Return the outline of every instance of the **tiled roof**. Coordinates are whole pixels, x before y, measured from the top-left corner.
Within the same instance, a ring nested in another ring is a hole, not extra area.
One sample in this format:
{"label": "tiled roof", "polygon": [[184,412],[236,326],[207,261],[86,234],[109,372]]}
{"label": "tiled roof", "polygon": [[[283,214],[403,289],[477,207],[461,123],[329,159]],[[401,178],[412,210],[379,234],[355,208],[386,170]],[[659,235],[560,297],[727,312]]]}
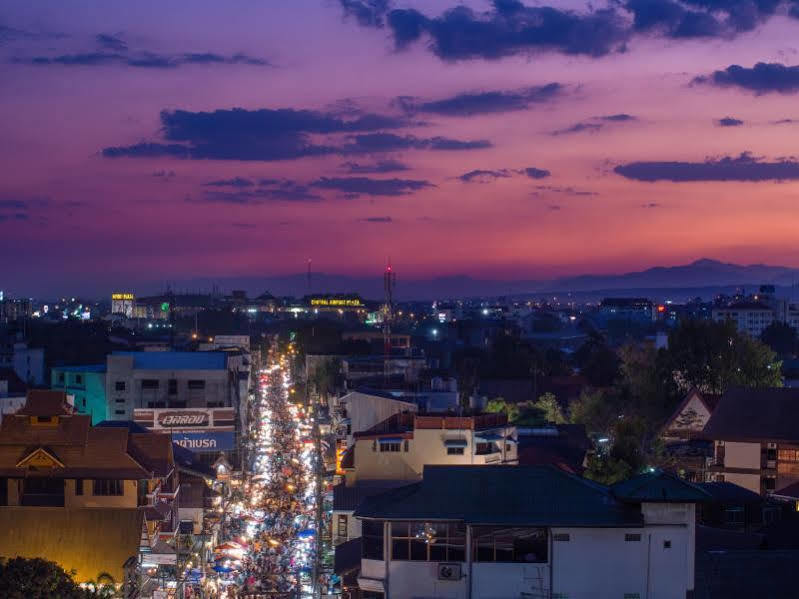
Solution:
{"label": "tiled roof", "polygon": [[799,420],[799,388],[735,388],[727,391],[722,397],[704,429],[703,436],[708,439],[730,441],[799,441],[799,428],[795,425]]}
{"label": "tiled roof", "polygon": [[[156,476],[166,476],[174,467],[171,439],[166,435],[155,433],[133,433],[125,426],[90,426],[90,416],[79,414],[60,415],[55,426],[42,426],[32,423],[29,416],[16,414],[5,417],[0,425],[0,476],[12,477],[39,476],[49,476],[61,478],[92,478],[147,479]],[[45,448],[64,465],[47,471],[31,472],[16,465],[38,448]]]}
{"label": "tiled roof", "polygon": [[179,352],[169,351],[159,352],[113,352],[113,356],[133,356],[134,369],[149,370],[220,370],[226,368],[227,356],[226,352]]}
{"label": "tiled roof", "polygon": [[100,573],[107,572],[118,582],[124,581],[123,565],[129,558],[137,556],[142,530],[142,514],[137,508],[94,508],[74,509],[14,506],[10,507],[0,507],[0,555],[7,557],[39,557],[54,561],[66,570],[76,569],[76,581],[95,580]]}
{"label": "tiled roof", "polygon": [[638,506],[617,501],[607,487],[567,473],[550,466],[425,466],[422,482],[412,484],[365,499],[355,511],[356,516],[367,518],[390,519],[427,519],[458,520],[473,524],[614,527],[643,525],[643,517]]}
{"label": "tiled roof", "polygon": [[72,413],[73,409],[67,401],[67,395],[65,391],[42,390],[32,390],[27,393],[26,403],[16,414],[31,416],[51,416]]}

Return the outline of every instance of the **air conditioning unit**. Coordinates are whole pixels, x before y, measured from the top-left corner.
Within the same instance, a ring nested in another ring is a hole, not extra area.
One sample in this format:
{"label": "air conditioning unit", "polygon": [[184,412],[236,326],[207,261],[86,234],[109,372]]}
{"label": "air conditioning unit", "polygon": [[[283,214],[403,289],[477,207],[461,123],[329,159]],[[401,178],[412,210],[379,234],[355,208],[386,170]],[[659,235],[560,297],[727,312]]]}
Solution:
{"label": "air conditioning unit", "polygon": [[438,579],[446,581],[457,581],[461,579],[461,563],[438,563]]}

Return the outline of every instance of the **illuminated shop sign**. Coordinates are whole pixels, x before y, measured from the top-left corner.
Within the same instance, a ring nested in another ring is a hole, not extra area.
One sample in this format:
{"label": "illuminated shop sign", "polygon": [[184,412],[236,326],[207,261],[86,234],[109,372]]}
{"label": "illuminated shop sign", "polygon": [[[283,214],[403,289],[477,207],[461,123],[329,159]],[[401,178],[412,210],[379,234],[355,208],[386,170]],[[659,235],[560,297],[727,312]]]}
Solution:
{"label": "illuminated shop sign", "polygon": [[190,432],[174,433],[172,436],[172,441],[180,446],[190,450],[199,452],[206,451],[216,451],[233,450],[235,446],[234,432],[208,432]]}
{"label": "illuminated shop sign", "polygon": [[112,300],[132,301],[136,298],[133,293],[112,293]]}
{"label": "illuminated shop sign", "polygon": [[312,306],[347,307],[363,307],[364,305],[360,299],[330,298],[312,298],[310,302]]}

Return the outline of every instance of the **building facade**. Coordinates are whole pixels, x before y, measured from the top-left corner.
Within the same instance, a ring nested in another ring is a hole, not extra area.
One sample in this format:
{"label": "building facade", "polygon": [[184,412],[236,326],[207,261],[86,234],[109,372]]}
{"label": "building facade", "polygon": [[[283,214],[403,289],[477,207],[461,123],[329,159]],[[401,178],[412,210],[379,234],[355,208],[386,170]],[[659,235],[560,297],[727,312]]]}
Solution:
{"label": "building facade", "polygon": [[[169,439],[149,433],[135,433],[125,427],[92,427],[89,415],[75,413],[67,402],[66,393],[54,391],[33,391],[28,394],[26,405],[14,415],[6,416],[0,426],[0,524],[4,532],[0,539],[0,555],[7,557],[40,557],[54,561],[68,571],[75,569],[78,582],[93,580],[104,571],[120,584],[126,576],[126,569],[138,563],[140,553],[149,546],[148,531],[160,539],[172,538],[177,527],[177,497],[179,486]],[[153,512],[158,513],[158,520],[147,526]]]}
{"label": "building facade", "polygon": [[589,599],[631,598],[670,599],[687,597],[694,585],[695,503],[708,499],[706,492],[667,474],[653,473],[608,488],[550,467],[519,467],[512,468],[492,467],[428,467],[421,482],[367,498],[354,513],[363,523],[362,557],[358,585],[364,597],[402,599],[417,597],[477,598],[510,597]]}
{"label": "building facade", "polygon": [[703,436],[714,443],[714,454],[710,468],[711,480],[731,482],[761,495],[772,494],[799,481],[799,430],[795,424],[799,419],[799,388],[770,388],[750,389],[738,388],[729,390],[724,394],[705,427]]}
{"label": "building facade", "polygon": [[91,425],[95,425],[109,418],[106,390],[106,368],[105,364],[85,366],[72,366],[52,367],[51,372],[51,389],[65,392],[73,397],[73,406],[78,413],[91,415]]}

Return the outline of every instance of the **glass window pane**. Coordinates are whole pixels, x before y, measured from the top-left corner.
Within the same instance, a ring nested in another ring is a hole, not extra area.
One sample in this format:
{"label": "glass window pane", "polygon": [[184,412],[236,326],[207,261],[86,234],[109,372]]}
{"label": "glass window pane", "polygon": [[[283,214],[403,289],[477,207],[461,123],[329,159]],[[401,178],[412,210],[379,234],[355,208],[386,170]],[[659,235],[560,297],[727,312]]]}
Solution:
{"label": "glass window pane", "polygon": [[392,539],[392,560],[409,560],[409,548],[407,539]]}
{"label": "glass window pane", "polygon": [[409,535],[409,526],[407,522],[391,522],[391,533],[392,537],[402,537],[407,538]]}
{"label": "glass window pane", "polygon": [[414,539],[410,539],[410,559],[413,561],[427,561],[427,543],[422,540]]}

